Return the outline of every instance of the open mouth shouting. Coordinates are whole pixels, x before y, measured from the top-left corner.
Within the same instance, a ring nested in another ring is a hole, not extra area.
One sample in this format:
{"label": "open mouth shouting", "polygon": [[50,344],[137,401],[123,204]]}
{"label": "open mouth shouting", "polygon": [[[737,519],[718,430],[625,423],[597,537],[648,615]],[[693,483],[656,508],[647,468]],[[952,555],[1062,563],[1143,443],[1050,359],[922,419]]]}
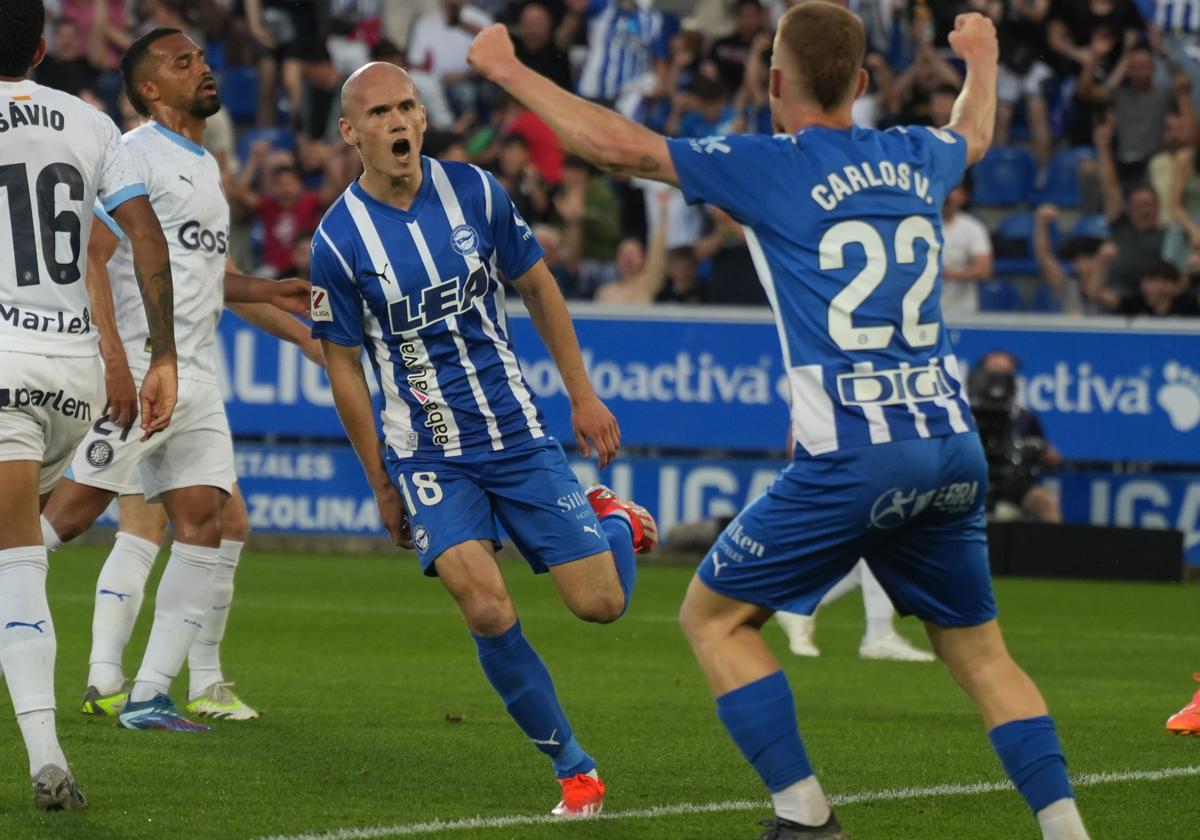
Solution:
{"label": "open mouth shouting", "polygon": [[411,141],[405,138],[401,138],[394,142],[392,148],[393,154],[399,162],[406,164],[410,162],[413,158],[413,153]]}

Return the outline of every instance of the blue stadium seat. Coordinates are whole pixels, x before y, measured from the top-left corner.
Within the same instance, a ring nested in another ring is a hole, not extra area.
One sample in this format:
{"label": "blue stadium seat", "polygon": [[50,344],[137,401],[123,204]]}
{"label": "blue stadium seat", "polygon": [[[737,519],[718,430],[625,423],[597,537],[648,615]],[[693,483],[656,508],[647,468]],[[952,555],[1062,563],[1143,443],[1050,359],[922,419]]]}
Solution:
{"label": "blue stadium seat", "polygon": [[1019,291],[1011,282],[1004,280],[991,280],[979,285],[979,296],[980,310],[987,312],[1008,312],[1019,311],[1024,307]]}
{"label": "blue stadium seat", "polygon": [[1037,289],[1030,303],[1029,308],[1032,312],[1053,314],[1062,313],[1061,305],[1051,289],[1045,285],[1040,285]]}
{"label": "blue stadium seat", "polygon": [[256,117],[258,101],[258,77],[255,68],[250,65],[228,66],[219,76],[219,87],[223,106],[236,124],[252,124]]}
{"label": "blue stadium seat", "polygon": [[987,206],[1008,206],[1024,204],[1028,199],[1036,173],[1036,166],[1032,153],[1027,149],[1020,147],[1001,147],[990,150],[980,162],[973,167],[974,191],[972,199],[976,204]]}
{"label": "blue stadium seat", "polygon": [[236,147],[236,152],[239,162],[243,163],[247,160],[251,147],[257,140],[264,139],[269,140],[273,148],[295,151],[296,147],[296,139],[293,133],[286,129],[276,128],[264,128],[247,131],[239,138]]}
{"label": "blue stadium seat", "polygon": [[1081,164],[1086,161],[1095,159],[1095,151],[1090,147],[1074,147],[1057,151],[1050,160],[1041,186],[1035,190],[1032,200],[1036,203],[1049,202],[1065,208],[1078,208],[1080,201],[1078,171]]}
{"label": "blue stadium seat", "polygon": [[1107,239],[1110,235],[1110,230],[1107,220],[1103,214],[1093,214],[1080,218],[1070,232],[1070,238],[1081,237],[1099,239]]}
{"label": "blue stadium seat", "polygon": [[[1034,215],[1028,211],[1005,217],[992,233],[992,240],[994,256],[994,270],[997,275],[1036,275],[1040,273],[1034,253],[1033,233],[1034,227]],[[1060,243],[1060,236],[1056,223],[1050,227],[1051,244],[1056,252]]]}

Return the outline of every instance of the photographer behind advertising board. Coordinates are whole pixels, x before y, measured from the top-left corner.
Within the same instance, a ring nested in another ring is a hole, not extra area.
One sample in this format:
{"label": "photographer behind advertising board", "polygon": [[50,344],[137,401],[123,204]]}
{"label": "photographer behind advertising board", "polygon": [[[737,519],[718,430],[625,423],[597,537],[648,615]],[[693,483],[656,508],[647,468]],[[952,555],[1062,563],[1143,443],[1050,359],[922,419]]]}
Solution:
{"label": "photographer behind advertising board", "polygon": [[989,516],[1005,518],[1005,509],[1017,508],[1024,517],[1040,522],[1057,523],[1062,521],[1060,501],[1056,493],[1039,481],[1043,473],[1054,470],[1062,462],[1061,454],[1046,438],[1038,418],[1031,410],[1017,404],[1016,373],[1020,366],[1016,357],[1004,351],[990,351],[981,357],[971,373],[968,382],[971,409],[983,443],[988,465],[989,489],[987,508]]}

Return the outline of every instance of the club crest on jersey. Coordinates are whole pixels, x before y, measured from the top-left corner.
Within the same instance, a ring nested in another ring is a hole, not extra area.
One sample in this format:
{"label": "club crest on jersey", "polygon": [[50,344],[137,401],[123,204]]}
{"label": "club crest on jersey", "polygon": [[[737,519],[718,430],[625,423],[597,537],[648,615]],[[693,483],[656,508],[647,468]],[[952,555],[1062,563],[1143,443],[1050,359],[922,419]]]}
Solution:
{"label": "club crest on jersey", "polygon": [[453,248],[460,254],[464,256],[470,256],[476,253],[479,241],[477,232],[470,226],[465,223],[456,227],[451,234],[451,243]]}
{"label": "club crest on jersey", "polygon": [[430,535],[428,530],[425,526],[421,525],[413,531],[413,539],[414,545],[419,551],[423,552],[428,549],[430,542]]}
{"label": "club crest on jersey", "polygon": [[98,468],[104,467],[108,465],[112,462],[114,455],[114,450],[111,444],[103,440],[99,440],[91,443],[88,447],[86,453],[86,458],[89,464]]}

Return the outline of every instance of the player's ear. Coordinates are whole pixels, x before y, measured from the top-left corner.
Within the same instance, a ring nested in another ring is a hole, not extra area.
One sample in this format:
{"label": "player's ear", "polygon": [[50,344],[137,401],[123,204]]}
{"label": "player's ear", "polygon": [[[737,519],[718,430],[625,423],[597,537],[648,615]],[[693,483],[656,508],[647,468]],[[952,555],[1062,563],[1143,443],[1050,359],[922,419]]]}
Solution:
{"label": "player's ear", "polygon": [[143,101],[147,103],[160,101],[161,95],[155,83],[149,80],[144,80],[137,85],[137,90]]}
{"label": "player's ear", "polygon": [[781,69],[772,66],[769,70],[769,97],[778,100],[781,96],[782,76]]}
{"label": "player's ear", "polygon": [[870,75],[866,69],[860,69],[858,76],[856,88],[852,101],[856,100],[861,97],[866,90],[870,80]]}
{"label": "player's ear", "polygon": [[39,44],[32,58],[30,69],[37,67],[43,60],[47,52],[48,47],[44,36],[39,39]]}
{"label": "player's ear", "polygon": [[358,139],[353,127],[345,117],[341,117],[338,123],[339,131],[344,142],[351,146],[358,147]]}

